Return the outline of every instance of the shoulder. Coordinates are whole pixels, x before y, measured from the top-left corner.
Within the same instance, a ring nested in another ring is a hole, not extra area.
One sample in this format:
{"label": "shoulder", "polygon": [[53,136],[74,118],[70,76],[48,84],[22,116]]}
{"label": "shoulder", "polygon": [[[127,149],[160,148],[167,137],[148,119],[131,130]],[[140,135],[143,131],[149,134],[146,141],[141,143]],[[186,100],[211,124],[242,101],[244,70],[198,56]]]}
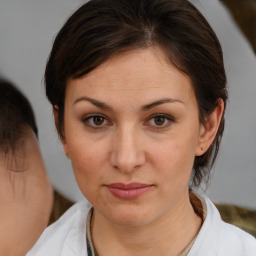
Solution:
{"label": "shoulder", "polygon": [[222,220],[220,215],[217,209],[213,203],[206,197],[197,195],[201,201],[204,209],[206,217],[198,235],[192,248],[188,255],[191,256],[224,256],[228,255],[237,256],[252,256],[256,255],[256,240],[253,236],[232,225],[226,223]]}
{"label": "shoulder", "polygon": [[226,223],[222,221],[222,230],[221,232],[222,236],[222,240],[220,248],[220,252],[224,255],[228,255],[227,254],[232,252],[234,254],[232,255],[251,256],[256,255],[256,240],[253,236],[234,226],[230,224]]}
{"label": "shoulder", "polygon": [[27,256],[39,256],[52,255],[62,255],[64,256],[79,255],[81,251],[85,252],[87,247],[86,246],[86,221],[89,207],[86,201],[81,202],[77,203],[73,206],[57,221],[48,227],[43,233],[37,242],[32,249],[28,252]]}

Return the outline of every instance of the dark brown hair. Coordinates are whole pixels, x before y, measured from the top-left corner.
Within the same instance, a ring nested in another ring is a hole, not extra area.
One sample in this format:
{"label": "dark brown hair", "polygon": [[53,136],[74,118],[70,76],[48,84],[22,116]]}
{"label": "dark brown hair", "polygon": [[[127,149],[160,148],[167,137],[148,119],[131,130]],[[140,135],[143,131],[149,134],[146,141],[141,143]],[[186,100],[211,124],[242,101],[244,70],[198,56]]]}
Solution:
{"label": "dark brown hair", "polygon": [[0,151],[5,154],[9,153],[14,154],[15,150],[18,145],[19,140],[23,137],[24,125],[30,126],[36,135],[37,136],[38,132],[34,115],[32,108],[29,102],[25,96],[11,83],[6,80],[0,79]]}
{"label": "dark brown hair", "polygon": [[[69,78],[75,79],[87,74],[96,68],[114,55],[124,51],[155,46],[161,48],[170,62],[191,78],[199,109],[199,119],[202,124],[219,103],[217,99],[222,98],[225,105],[227,97],[226,88],[226,77],[223,62],[222,50],[219,42],[214,32],[206,20],[196,8],[188,0],[91,0],[80,8],[69,18],[56,37],[46,68],[45,74],[46,94],[52,105],[58,105],[58,129],[60,136],[64,136],[63,130],[64,106],[66,83]],[[193,170],[193,182],[197,187],[207,175],[214,162],[217,155],[224,127],[224,118],[223,116],[218,132],[212,145],[204,155],[195,158]]]}

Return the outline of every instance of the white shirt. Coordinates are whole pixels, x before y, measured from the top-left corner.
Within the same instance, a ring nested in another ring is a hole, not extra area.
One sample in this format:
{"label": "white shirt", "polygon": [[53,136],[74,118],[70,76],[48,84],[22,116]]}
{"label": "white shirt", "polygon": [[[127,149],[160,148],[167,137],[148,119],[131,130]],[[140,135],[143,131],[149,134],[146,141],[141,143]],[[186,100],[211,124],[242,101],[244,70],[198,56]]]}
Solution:
{"label": "white shirt", "polygon": [[[256,239],[240,229],[232,225],[223,222],[217,209],[211,201],[205,197],[200,198],[206,209],[206,217],[204,222],[188,255],[189,256],[256,256]],[[56,222],[47,228],[32,249],[28,252],[27,256],[87,256],[86,229],[86,221],[89,208],[88,207],[87,202],[79,202],[73,206]]]}

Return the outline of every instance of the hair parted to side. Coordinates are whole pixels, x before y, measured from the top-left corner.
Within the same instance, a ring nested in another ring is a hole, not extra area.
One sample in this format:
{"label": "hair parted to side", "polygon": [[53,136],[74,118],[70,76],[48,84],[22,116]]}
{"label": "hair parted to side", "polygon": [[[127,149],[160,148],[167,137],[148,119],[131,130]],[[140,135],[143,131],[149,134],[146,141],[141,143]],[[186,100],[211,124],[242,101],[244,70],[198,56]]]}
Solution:
{"label": "hair parted to side", "polygon": [[[46,94],[53,107],[58,106],[58,121],[57,128],[60,135],[64,138],[64,103],[67,80],[79,78],[89,73],[114,55],[127,51],[141,48],[156,47],[160,48],[172,64],[191,78],[192,83],[199,107],[199,120],[203,124],[219,103],[219,98],[223,99],[224,105],[226,105],[227,96],[226,85],[226,76],[224,68],[222,50],[219,42],[214,32],[202,14],[187,0],[91,0],[78,9],[67,21],[57,35],[46,67],[45,76]],[[193,169],[193,185],[199,186],[202,180],[207,177],[217,155],[224,128],[224,116],[222,118],[218,132],[212,145],[204,155],[195,157]]]}
{"label": "hair parted to side", "polygon": [[34,132],[37,137],[38,131],[33,111],[31,106],[29,102],[25,96],[11,83],[4,79],[0,79],[0,152],[6,155],[9,154],[14,154],[19,143],[23,136],[24,126],[29,126]]}

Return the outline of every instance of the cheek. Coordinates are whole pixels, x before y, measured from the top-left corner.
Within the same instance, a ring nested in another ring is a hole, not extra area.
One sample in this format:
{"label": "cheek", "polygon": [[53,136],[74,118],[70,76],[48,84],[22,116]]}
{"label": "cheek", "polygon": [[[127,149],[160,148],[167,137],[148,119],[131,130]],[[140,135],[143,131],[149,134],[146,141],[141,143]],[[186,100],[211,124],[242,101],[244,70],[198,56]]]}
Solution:
{"label": "cheek", "polygon": [[71,160],[74,165],[83,165],[78,167],[80,167],[90,165],[99,160],[103,150],[102,144],[98,142],[97,141],[94,137],[89,134],[85,133],[83,127],[75,128],[77,127],[70,127],[70,131],[66,133],[66,140],[69,152],[69,155]]}
{"label": "cheek", "polygon": [[90,191],[96,195],[97,190],[100,186],[100,185],[104,183],[104,179],[109,175],[109,166],[107,165],[108,161],[107,162],[108,154],[108,148],[102,143],[97,143],[94,141],[88,140],[81,140],[81,135],[79,140],[72,140],[72,144],[69,144],[70,156],[70,160],[71,160],[74,173],[76,180],[82,192],[85,196],[90,198],[91,196],[87,194],[91,192]]}
{"label": "cheek", "polygon": [[73,171],[78,185],[82,193],[91,203],[98,199],[99,193],[98,194],[99,185],[101,182],[101,173],[98,171],[102,168],[100,163],[99,154],[95,153],[98,151],[89,150],[83,147],[78,150],[75,148],[73,151],[71,147],[71,155],[70,159],[72,163]]}
{"label": "cheek", "polygon": [[159,190],[159,197],[168,202],[174,203],[180,195],[187,191],[192,170],[193,163],[194,159],[190,152],[189,152],[180,145],[178,144],[174,144],[167,147],[162,147],[162,150],[155,153],[154,163],[156,172],[155,176],[157,185],[160,189]]}
{"label": "cheek", "polygon": [[92,147],[91,148],[88,144],[86,145],[73,145],[69,147],[70,151],[70,158],[75,173],[79,173],[81,175],[86,175],[84,176],[91,175],[93,172],[95,175],[95,170],[97,170],[100,165],[102,160],[101,158],[102,154],[100,149],[96,149]]}
{"label": "cheek", "polygon": [[151,152],[151,158],[154,165],[156,169],[163,173],[166,179],[171,179],[172,181],[176,180],[176,181],[185,179],[185,180],[189,179],[192,169],[195,155],[196,141],[195,139],[187,137],[182,139],[174,139],[166,140],[166,143],[162,143],[158,145],[156,143]]}

